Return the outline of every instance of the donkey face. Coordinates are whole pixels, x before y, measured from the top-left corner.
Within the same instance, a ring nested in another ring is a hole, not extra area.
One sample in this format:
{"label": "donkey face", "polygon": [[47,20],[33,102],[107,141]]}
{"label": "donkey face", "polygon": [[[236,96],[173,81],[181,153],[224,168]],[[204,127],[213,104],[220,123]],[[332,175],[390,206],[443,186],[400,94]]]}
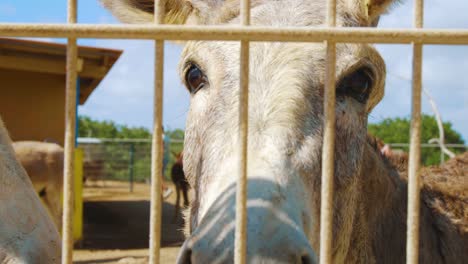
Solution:
{"label": "donkey face", "polygon": [[[320,198],[321,153],[323,137],[323,104],[325,65],[325,46],[321,43],[250,43],[250,60],[248,186],[248,262],[297,263],[313,263],[317,260]],[[236,42],[217,42],[191,41],[186,43],[180,64],[181,78],[191,94],[191,105],[187,122],[184,154],[184,170],[195,192],[189,215],[189,236],[178,261],[197,263],[214,263],[232,261],[234,244],[235,194],[240,143],[238,138],[239,64],[240,45]],[[349,193],[354,185],[353,177],[359,170],[363,143],[366,137],[367,114],[383,96],[385,66],[377,52],[370,45],[340,44],[337,48],[337,78],[335,178],[335,187]],[[257,1],[251,3],[252,25],[318,27],[325,25],[325,0]],[[171,23],[204,24],[239,24],[239,2],[227,0],[167,0],[165,21]],[[374,26],[379,16],[389,5],[390,0],[340,0],[338,7],[337,26]],[[153,0],[103,0],[124,22],[151,22]]]}

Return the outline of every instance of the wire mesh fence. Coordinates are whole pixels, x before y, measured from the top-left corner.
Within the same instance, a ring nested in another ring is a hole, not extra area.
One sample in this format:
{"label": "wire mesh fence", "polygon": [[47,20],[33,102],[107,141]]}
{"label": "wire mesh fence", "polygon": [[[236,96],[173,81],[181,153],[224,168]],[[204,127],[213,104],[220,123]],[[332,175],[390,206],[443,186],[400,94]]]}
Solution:
{"label": "wire mesh fence", "polygon": [[[84,178],[85,182],[100,180],[112,180],[134,182],[149,182],[151,174],[151,140],[121,140],[99,139],[88,139],[80,138],[77,145],[84,151]],[[183,141],[171,139],[164,147],[163,164],[163,169],[162,174],[166,180],[170,180],[170,170],[175,161],[174,154],[180,153],[183,148]]]}
{"label": "wire mesh fence", "polygon": [[[444,151],[440,144],[422,143],[421,146],[421,161],[423,166],[427,166],[441,164],[453,157],[455,155],[468,151],[468,146],[461,144],[444,144],[444,146],[449,152],[448,154]],[[388,145],[392,148],[394,153],[406,155],[409,151],[410,146],[409,143],[389,143]]]}
{"label": "wire mesh fence", "polygon": [[[109,180],[135,182],[143,182],[147,183],[150,181],[151,165],[151,157],[150,153],[151,147],[151,141],[148,139],[109,139],[87,138],[78,138],[79,147],[84,150],[84,177],[85,182],[100,180]],[[171,180],[171,169],[175,161],[175,154],[180,153],[183,149],[183,140],[177,139],[170,139],[164,150],[163,161],[163,169],[162,173],[165,180]],[[447,160],[450,157],[441,153],[439,144],[433,144],[425,143],[421,145],[423,157],[425,152],[432,151],[425,156],[432,154]],[[389,143],[388,145],[396,152],[400,154],[407,154],[409,150],[409,143]],[[455,153],[460,153],[468,151],[468,146],[461,144],[446,144],[447,149]]]}

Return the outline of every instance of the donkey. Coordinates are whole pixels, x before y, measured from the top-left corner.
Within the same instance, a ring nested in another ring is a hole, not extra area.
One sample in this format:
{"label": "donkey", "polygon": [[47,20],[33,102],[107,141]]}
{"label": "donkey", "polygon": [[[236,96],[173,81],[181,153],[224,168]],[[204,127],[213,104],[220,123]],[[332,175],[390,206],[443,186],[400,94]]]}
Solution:
{"label": "donkey", "polygon": [[189,203],[188,198],[188,192],[190,187],[183,170],[183,152],[178,154],[173,152],[173,154],[176,159],[176,161],[173,165],[171,169],[171,177],[176,189],[176,205],[174,217],[174,221],[176,221],[180,210],[180,193],[182,192],[184,204],[184,207],[188,207]]}
{"label": "donkey", "polygon": [[31,180],[36,191],[38,193],[52,217],[58,229],[61,230],[62,224],[62,199],[63,177],[64,149],[61,146],[55,143],[51,143],[35,141],[18,141],[13,143],[13,148],[17,158],[26,171]]}
{"label": "donkey", "polygon": [[409,158],[408,153],[407,153],[402,150],[397,150],[393,149],[387,144],[380,139],[373,136],[373,135],[369,134],[369,142],[374,145],[374,147],[380,150],[381,155],[382,155],[393,165],[397,168],[400,173],[406,173],[408,166]]}
{"label": "donkey", "polygon": [[61,246],[60,237],[56,227],[46,210],[42,205],[38,196],[35,192],[33,186],[24,169],[17,160],[9,137],[0,117],[0,263],[10,264],[23,263],[60,263]]}
{"label": "donkey", "polygon": [[[304,43],[254,42],[250,44],[249,115],[248,148],[247,263],[316,263],[319,253],[321,153],[323,142],[323,103],[325,67],[325,45],[321,43]],[[376,50],[369,44],[338,44],[337,48],[336,83],[336,134],[333,213],[333,263],[403,263],[405,258],[407,182],[374,146],[369,142],[366,131],[368,114],[383,97],[385,78],[385,63]],[[187,237],[178,259],[178,263],[232,263],[234,247],[235,191],[240,151],[238,115],[240,42],[189,41],[185,44],[180,63],[181,79],[192,96],[186,127],[184,154],[184,170],[194,193],[188,214]],[[420,263],[459,263],[468,257],[468,237],[466,231],[457,227],[468,220],[453,219],[450,206],[435,211],[439,198],[449,195],[442,191],[434,192],[425,184],[422,193],[420,235]],[[322,27],[325,23],[325,0],[253,0],[251,6],[251,23],[257,26]],[[239,0],[166,0],[164,22],[171,24],[212,25],[240,25]],[[376,26],[380,16],[388,10],[394,0],[338,0],[337,23],[338,27],[363,27]],[[152,23],[154,0],[102,0],[105,6],[124,22],[139,23]],[[462,208],[466,208],[466,197],[452,196],[451,201],[464,201]],[[448,181],[454,185],[468,182],[465,176],[456,178],[457,182]]]}

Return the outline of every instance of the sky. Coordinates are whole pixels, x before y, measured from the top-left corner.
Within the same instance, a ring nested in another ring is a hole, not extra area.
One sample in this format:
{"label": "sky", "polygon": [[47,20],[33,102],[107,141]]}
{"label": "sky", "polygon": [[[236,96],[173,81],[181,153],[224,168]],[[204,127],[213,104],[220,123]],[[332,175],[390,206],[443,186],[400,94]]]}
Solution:
{"label": "sky", "polygon": [[[80,106],[79,113],[100,120],[112,120],[121,124],[151,128],[153,117],[153,71],[154,45],[152,41],[132,40],[111,40],[81,39],[78,44],[125,50],[123,54],[99,86],[93,93],[84,106]],[[424,50],[423,65],[423,86],[433,97],[439,109],[443,120],[451,122],[456,130],[461,133],[464,140],[468,142],[468,46],[425,45]],[[400,117],[409,117],[411,113],[411,73],[412,49],[410,45],[385,45],[376,45],[387,65],[386,89],[384,99],[369,116],[369,122],[376,123],[385,118]],[[164,96],[164,126],[171,129],[185,127],[185,120],[189,105],[189,96],[179,79],[177,65],[182,47],[167,42],[165,55]],[[0,22],[27,23],[66,23],[66,0],[43,0],[39,1],[23,0],[0,0]],[[424,28],[459,28],[468,29],[468,18],[466,14],[468,7],[468,0],[425,0]],[[116,24],[117,20],[95,0],[78,0],[78,23]],[[401,4],[395,6],[389,15],[382,16],[379,26],[383,28],[411,28],[413,19],[413,1],[406,0]],[[427,97],[423,97],[423,113],[433,114]],[[40,39],[46,41],[66,42],[64,39]]]}

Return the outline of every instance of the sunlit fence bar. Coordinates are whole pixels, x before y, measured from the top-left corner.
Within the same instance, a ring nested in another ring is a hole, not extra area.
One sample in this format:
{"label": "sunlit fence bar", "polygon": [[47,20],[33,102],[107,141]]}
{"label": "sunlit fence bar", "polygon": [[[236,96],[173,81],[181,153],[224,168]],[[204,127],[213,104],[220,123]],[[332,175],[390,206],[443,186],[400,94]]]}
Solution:
{"label": "sunlit fence bar", "polygon": [[[240,160],[236,193],[236,218],[235,237],[234,260],[234,264],[244,264],[247,262],[246,255],[248,245],[247,244],[247,172],[248,150],[248,124],[249,94],[249,86],[250,66],[249,62],[250,54],[250,42],[247,40],[242,40],[240,44],[240,68],[239,113],[239,124]],[[250,0],[243,0],[240,2],[241,18],[241,26],[247,29],[250,24]]]}
{"label": "sunlit fence bar", "polygon": [[[156,39],[155,44],[154,73],[155,71],[154,82],[154,98],[153,102],[154,106],[154,114],[153,133],[151,163],[151,192],[150,215],[150,232],[149,236],[150,240],[149,259],[149,264],[154,264],[159,263],[160,255],[161,226],[162,220],[162,199],[161,195],[162,187],[162,177],[161,177],[163,154],[162,142],[163,102],[163,86],[164,64],[164,40]],[[154,6],[154,24],[159,25],[163,23],[165,8],[165,1],[159,1]]]}
{"label": "sunlit fence bar", "polygon": [[[75,142],[76,124],[77,68],[77,60],[78,56],[77,41],[76,37],[68,37],[67,47],[66,70],[67,68],[66,79],[66,98],[65,115],[66,119],[65,126],[64,166],[63,207],[62,247],[62,263],[67,264],[71,264],[73,256],[73,219],[74,197],[74,156]],[[76,0],[68,0],[67,21],[70,25],[77,22],[77,4]]]}
{"label": "sunlit fence bar", "polygon": [[[325,86],[323,106],[324,110],[324,134],[323,139],[322,162],[321,189],[320,220],[320,263],[332,263],[333,215],[333,196],[334,174],[335,127],[335,113],[336,93],[335,89],[336,59],[336,42],[333,40],[325,40],[326,50],[326,63]],[[332,30],[336,25],[336,0],[327,0],[327,26]]]}
{"label": "sunlit fence bar", "polygon": [[305,42],[319,42],[330,40],[339,43],[394,43],[409,44],[413,43],[451,45],[468,45],[468,29],[389,29],[363,28],[315,28],[283,27],[279,28],[252,26],[247,27],[235,26],[186,26],[164,25],[120,25],[78,24],[74,25],[52,24],[0,24],[0,36],[9,37],[32,37],[65,38],[136,39],[147,39],[152,40],[156,39],[173,40],[193,40],[262,41]]}
{"label": "sunlit fence bar", "polygon": [[[420,180],[421,140],[421,113],[422,75],[423,47],[421,43],[413,42],[412,95],[412,112],[410,138],[410,146],[408,176],[408,185],[407,230],[406,253],[406,262],[415,264],[418,263],[419,251],[420,206],[420,192],[421,184]],[[414,27],[420,29],[423,27],[423,0],[415,0],[415,6]]]}

